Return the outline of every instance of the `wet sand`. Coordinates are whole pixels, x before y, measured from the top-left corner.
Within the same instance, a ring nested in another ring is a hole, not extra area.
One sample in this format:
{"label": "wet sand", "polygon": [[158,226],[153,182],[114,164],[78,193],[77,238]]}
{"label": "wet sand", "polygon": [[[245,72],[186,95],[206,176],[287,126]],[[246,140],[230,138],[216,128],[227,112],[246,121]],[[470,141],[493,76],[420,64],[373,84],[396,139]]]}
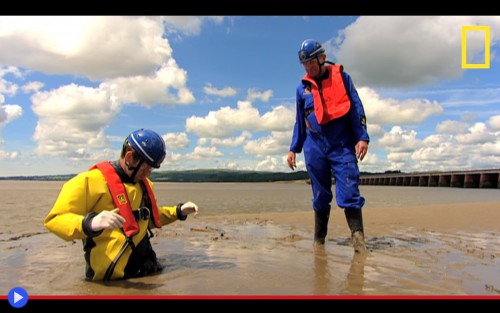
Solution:
{"label": "wet sand", "polygon": [[[203,214],[203,203],[197,200],[201,210],[199,215],[183,222],[179,221],[155,231],[156,236],[152,239],[155,250],[165,268],[159,275],[122,281],[99,283],[85,281],[82,245],[80,241],[66,242],[45,231],[42,221],[58,193],[60,183],[38,184],[18,187],[32,189],[31,196],[21,197],[11,190],[4,197],[4,207],[11,206],[0,223],[0,295],[6,295],[13,286],[23,286],[30,295],[41,296],[229,296],[360,296],[500,296],[500,201],[420,205],[393,207],[367,207],[363,210],[368,252],[364,257],[354,253],[349,238],[349,233],[342,209],[332,209],[325,251],[314,251],[312,244],[313,214],[311,210],[283,212]],[[288,190],[289,200],[276,192],[277,201],[293,200],[294,196]]]}

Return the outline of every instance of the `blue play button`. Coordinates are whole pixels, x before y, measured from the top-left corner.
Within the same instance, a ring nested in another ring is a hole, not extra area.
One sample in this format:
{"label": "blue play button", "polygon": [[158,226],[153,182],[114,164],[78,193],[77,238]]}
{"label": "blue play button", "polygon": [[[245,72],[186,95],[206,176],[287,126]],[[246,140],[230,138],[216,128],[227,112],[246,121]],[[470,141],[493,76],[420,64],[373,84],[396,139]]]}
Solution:
{"label": "blue play button", "polygon": [[16,287],[12,289],[11,289],[8,294],[8,300],[11,306],[15,308],[20,308],[26,305],[26,304],[28,300],[28,296],[27,291],[20,287]]}

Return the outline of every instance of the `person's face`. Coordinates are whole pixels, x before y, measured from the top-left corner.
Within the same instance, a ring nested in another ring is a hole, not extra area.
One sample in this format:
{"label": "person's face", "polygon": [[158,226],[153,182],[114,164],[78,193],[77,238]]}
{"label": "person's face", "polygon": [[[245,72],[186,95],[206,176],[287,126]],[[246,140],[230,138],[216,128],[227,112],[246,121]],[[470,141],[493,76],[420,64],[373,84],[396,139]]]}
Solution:
{"label": "person's face", "polygon": [[[139,168],[134,178],[134,181],[139,181],[150,176],[154,168],[145,162],[143,162]],[[128,166],[135,167],[139,166],[140,162],[140,160],[135,160],[133,157],[133,153],[132,151],[128,151],[125,156],[126,165]],[[133,175],[131,174],[136,170],[134,169],[130,170],[129,171],[127,167],[128,173],[129,175]]]}
{"label": "person's face", "polygon": [[154,169],[155,168],[149,165],[145,162],[143,162],[137,173],[135,177],[137,181],[149,177]]}
{"label": "person's face", "polygon": [[[302,64],[308,76],[313,77],[313,78],[318,77],[321,73],[321,68],[318,62],[318,58],[316,57],[315,57],[303,63]],[[323,58],[322,54],[319,58],[320,61],[323,62],[322,58]]]}

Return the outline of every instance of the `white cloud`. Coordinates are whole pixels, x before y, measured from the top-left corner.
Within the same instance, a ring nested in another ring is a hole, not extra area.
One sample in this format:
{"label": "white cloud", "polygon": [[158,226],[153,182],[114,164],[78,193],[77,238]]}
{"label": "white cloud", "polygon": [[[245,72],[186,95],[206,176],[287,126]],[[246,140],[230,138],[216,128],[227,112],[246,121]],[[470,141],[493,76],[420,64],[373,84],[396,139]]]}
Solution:
{"label": "white cloud", "polygon": [[110,95],[103,90],[79,86],[71,84],[51,91],[38,93],[32,96],[32,108],[39,118],[33,138],[38,144],[35,152],[40,154],[57,155],[66,155],[72,158],[90,158],[93,149],[106,147],[108,142],[104,134],[104,130],[117,114],[119,107],[110,102]]}
{"label": "white cloud", "polygon": [[187,35],[198,35],[201,31],[202,25],[207,22],[212,22],[216,24],[220,24],[224,21],[225,17],[219,16],[208,16],[204,17],[196,16],[164,16],[163,18],[166,28],[167,33],[179,33]]}
{"label": "white cloud", "polygon": [[163,25],[161,17],[145,16],[0,16],[0,42],[3,52],[0,56],[0,63],[13,65],[53,74],[69,74],[83,76],[95,81],[124,76],[149,75],[171,57],[172,50],[167,39],[163,38]]}
{"label": "white cloud", "polygon": [[218,89],[214,87],[212,87],[212,85],[208,83],[203,89],[204,92],[208,95],[212,95],[222,97],[233,97],[237,95],[237,91],[235,88],[231,87],[225,87],[221,89]]}
{"label": "white cloud", "polygon": [[228,169],[237,170],[239,168],[240,164],[238,162],[234,161],[228,161],[221,164],[220,164],[218,168],[224,169]]}
{"label": "white cloud", "polygon": [[23,114],[23,108],[17,105],[7,105],[9,104],[0,106],[0,127],[22,116]]}
{"label": "white cloud", "polygon": [[418,124],[430,117],[430,116],[443,113],[443,109],[437,101],[432,101],[425,99],[416,99],[398,100],[390,98],[382,99],[375,90],[365,87],[361,87],[357,89],[361,100],[362,100],[367,118],[367,123],[372,123],[386,125],[392,125],[396,124],[401,125],[412,125]]}
{"label": "white cloud", "polygon": [[267,157],[263,160],[258,162],[255,168],[256,171],[283,171],[285,168],[283,162],[279,162],[277,158],[269,156],[265,156]]}
{"label": "white cloud", "polygon": [[491,142],[495,140],[495,136],[489,131],[484,123],[477,123],[469,128],[469,132],[465,134],[460,134],[456,136],[457,142],[463,144],[469,144],[484,143]]}
{"label": "white cloud", "polygon": [[210,141],[211,145],[215,146],[232,147],[242,146],[245,142],[248,139],[252,137],[252,136],[251,132],[247,131],[243,131],[240,135],[241,136],[226,138],[212,138]]}
{"label": "white cloud", "polygon": [[189,140],[187,134],[182,132],[178,132],[176,133],[169,133],[162,136],[164,140],[167,147],[167,150],[174,149],[183,149],[187,147],[189,143]]}
{"label": "white cloud", "polygon": [[[3,103],[3,94],[14,95],[19,87],[5,78],[10,75],[20,78],[30,71],[39,71],[45,74],[68,74],[102,82],[97,88],[74,84],[63,86],[50,90],[42,90],[45,86],[42,82],[34,81],[24,84],[22,90],[26,93],[34,93],[31,99],[33,112],[39,117],[33,138],[37,144],[34,153],[55,156],[66,156],[72,159],[95,158],[112,153],[106,151],[109,142],[103,131],[112,123],[124,104],[139,104],[147,107],[164,104],[188,104],[194,102],[194,97],[187,87],[187,72],[179,67],[171,56],[172,50],[167,39],[163,37],[164,33],[163,19],[159,17],[141,16],[0,16],[0,42],[3,51],[0,55],[0,63],[13,65],[0,68],[0,99]],[[1,123],[5,123],[21,115],[23,110],[18,106],[3,106],[0,115]],[[18,67],[29,69],[23,72]],[[100,149],[104,154],[93,149]]]}
{"label": "white cloud", "polygon": [[494,142],[488,142],[482,145],[481,144],[481,148],[479,152],[482,157],[480,158],[491,157],[495,157],[497,160],[497,162],[493,162],[489,164],[500,164],[500,153],[500,135],[498,136]]}
{"label": "white cloud", "polygon": [[[347,72],[352,75],[357,84],[375,87],[402,87],[428,85],[442,79],[453,79],[462,77],[463,73],[461,66],[461,33],[463,25],[490,25],[491,45],[495,45],[499,39],[495,34],[500,33],[500,18],[491,16],[362,16],[344,30],[339,36],[328,41],[325,45],[328,55],[339,63],[344,65]],[[481,52],[482,45],[474,45],[471,39],[470,50],[468,46],[468,54],[474,56]]]}
{"label": "white cloud", "polygon": [[11,96],[15,95],[18,89],[19,88],[17,84],[14,83],[4,78],[10,74],[14,74],[16,76],[20,76],[20,71],[16,68],[11,66],[9,67],[3,67],[5,68],[0,67],[0,96],[2,96],[0,103],[3,102],[3,94],[5,94]]}
{"label": "white cloud", "polygon": [[453,159],[454,155],[456,155],[456,151],[460,149],[457,146],[450,142],[444,142],[435,147],[422,147],[418,149],[412,154],[412,158],[417,161],[423,162],[430,161],[435,161],[440,162],[438,161]]}
{"label": "white cloud", "polygon": [[214,147],[202,147],[198,146],[194,148],[193,152],[186,155],[186,159],[187,158],[192,161],[194,160],[198,161],[200,160],[205,161],[209,160],[213,158],[221,157],[224,155]]}
{"label": "white cloud", "polygon": [[466,132],[469,125],[467,123],[460,121],[447,120],[439,123],[436,128],[437,133],[442,134],[448,134],[450,135],[455,134],[464,133]]}
{"label": "white cloud", "polygon": [[377,124],[373,124],[369,122],[367,122],[367,130],[370,137],[370,139],[372,142],[374,138],[381,137],[385,132],[385,130],[381,126]]}
{"label": "white cloud", "polygon": [[259,156],[278,155],[286,154],[289,150],[289,148],[291,137],[286,137],[286,141],[280,139],[284,138],[283,134],[278,132],[274,132],[269,136],[265,136],[255,140],[247,142],[244,146],[244,152],[247,154]]}
{"label": "white cloud", "polygon": [[293,127],[295,117],[295,113],[289,108],[282,106],[275,107],[270,111],[261,116],[258,110],[252,106],[251,102],[245,101],[237,101],[237,108],[232,108],[228,106],[222,107],[217,111],[210,111],[207,116],[201,117],[191,116],[186,121],[186,131],[190,132],[201,137],[210,137],[221,138],[229,136],[234,132],[244,130],[255,131],[288,130]]}
{"label": "white cloud", "polygon": [[451,135],[437,134],[433,134],[423,139],[422,142],[423,146],[432,147],[437,147],[443,143],[448,142],[454,142],[453,136]]}
{"label": "white cloud", "polygon": [[407,166],[411,164],[411,153],[409,152],[389,152],[387,155],[387,161],[390,163],[389,168],[393,170],[402,170],[409,167]]}
{"label": "white cloud", "polygon": [[500,115],[496,115],[489,118],[487,122],[489,126],[490,126],[493,131],[500,131]]}
{"label": "white cloud", "polygon": [[416,149],[421,145],[421,141],[416,138],[417,133],[413,130],[404,130],[398,126],[394,126],[389,132],[384,134],[378,141],[378,143],[384,146],[389,152],[394,153],[412,152]]}
{"label": "white cloud", "polygon": [[[136,76],[122,77],[107,81],[101,84],[101,88],[109,89],[114,98],[117,102],[139,104],[149,107],[156,104],[189,104],[195,101],[194,95],[186,88],[187,76],[186,71],[178,67],[172,58],[167,63],[163,64],[155,73],[150,76]],[[177,90],[177,92],[171,92],[171,88]]]}
{"label": "white cloud", "polygon": [[246,100],[250,102],[254,102],[256,100],[260,100],[264,102],[268,102],[271,97],[272,97],[273,93],[273,91],[271,90],[267,90],[263,92],[258,91],[257,89],[251,88],[247,90],[249,91],[248,92]]}
{"label": "white cloud", "polygon": [[1,149],[0,150],[0,160],[11,159],[17,159],[19,155],[19,153],[17,152],[8,152]]}
{"label": "white cloud", "polygon": [[276,131],[287,131],[292,129],[295,121],[295,110],[291,110],[289,107],[280,105],[272,108],[272,110],[263,114],[259,122],[259,126],[257,130]]}
{"label": "white cloud", "polygon": [[44,86],[45,85],[41,82],[37,81],[32,81],[34,82],[29,82],[22,86],[21,88],[23,92],[28,93],[32,93],[40,91]]}

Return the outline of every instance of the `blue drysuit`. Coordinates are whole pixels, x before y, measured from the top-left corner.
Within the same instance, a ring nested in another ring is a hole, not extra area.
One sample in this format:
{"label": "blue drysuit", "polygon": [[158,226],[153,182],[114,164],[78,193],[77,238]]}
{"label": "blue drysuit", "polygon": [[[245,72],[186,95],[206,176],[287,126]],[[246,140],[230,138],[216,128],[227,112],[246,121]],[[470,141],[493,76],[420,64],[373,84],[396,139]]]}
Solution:
{"label": "blue drysuit", "polygon": [[[312,200],[314,212],[322,213],[329,213],[331,209],[331,202],[333,198],[332,189],[332,174],[335,179],[336,197],[337,204],[339,208],[361,210],[365,202],[359,191],[359,172],[355,150],[355,146],[358,141],[364,141],[369,142],[363,105],[349,75],[342,70],[341,74],[351,105],[349,110],[346,114],[323,125],[319,125],[314,112],[313,94],[306,92],[308,81],[301,81],[296,90],[296,118],[290,151],[297,153],[304,152],[306,167],[311,180],[313,196]],[[323,79],[327,78],[331,73],[327,70]],[[309,125],[306,127],[306,118]]]}

